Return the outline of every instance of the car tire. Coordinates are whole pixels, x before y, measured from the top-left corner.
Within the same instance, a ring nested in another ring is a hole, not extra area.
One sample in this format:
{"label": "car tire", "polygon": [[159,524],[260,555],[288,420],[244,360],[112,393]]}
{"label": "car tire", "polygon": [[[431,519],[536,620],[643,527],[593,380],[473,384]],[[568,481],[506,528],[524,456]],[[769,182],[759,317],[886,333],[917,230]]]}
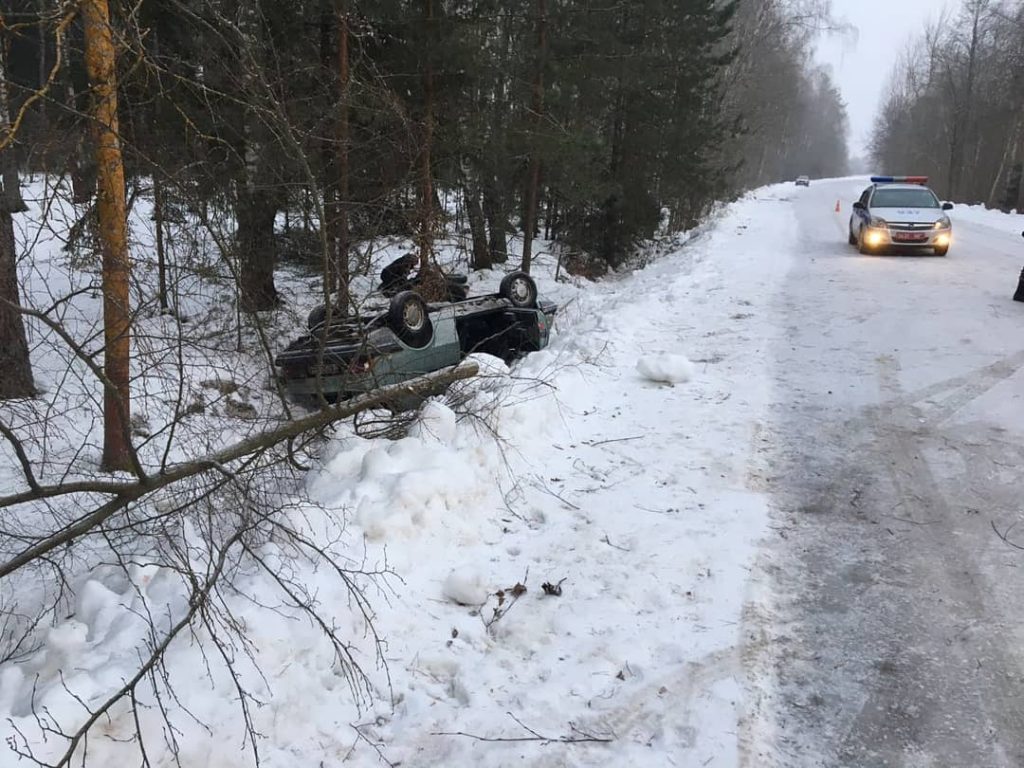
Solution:
{"label": "car tire", "polygon": [[848,241],[849,245],[858,245],[858,240],[856,236],[855,237],[851,230],[849,230],[848,237]]}
{"label": "car tire", "polygon": [[307,329],[312,330],[322,323],[326,316],[326,305],[319,305],[309,312],[307,319]]}
{"label": "car tire", "polygon": [[949,247],[948,245],[944,247],[936,247],[933,249],[934,255],[939,256],[946,256],[948,252]]}
{"label": "car tire", "polygon": [[537,304],[538,292],[536,284],[530,276],[524,272],[518,271],[505,276],[500,283],[499,295],[509,301],[515,308],[535,308]]}
{"label": "car tire", "polygon": [[859,231],[859,236],[857,239],[857,244],[859,252],[863,255],[870,255],[874,253],[870,246],[868,246],[864,238],[863,228]]}
{"label": "car tire", "polygon": [[[313,330],[325,322],[327,314],[327,307],[324,303],[310,311],[307,317],[307,326],[309,330]],[[339,312],[337,308],[334,308],[331,319],[336,320],[339,316]]]}
{"label": "car tire", "polygon": [[412,291],[402,291],[391,298],[387,316],[387,322],[388,326],[402,342],[411,347],[418,348],[425,347],[432,337],[433,330],[426,303],[420,295]]}

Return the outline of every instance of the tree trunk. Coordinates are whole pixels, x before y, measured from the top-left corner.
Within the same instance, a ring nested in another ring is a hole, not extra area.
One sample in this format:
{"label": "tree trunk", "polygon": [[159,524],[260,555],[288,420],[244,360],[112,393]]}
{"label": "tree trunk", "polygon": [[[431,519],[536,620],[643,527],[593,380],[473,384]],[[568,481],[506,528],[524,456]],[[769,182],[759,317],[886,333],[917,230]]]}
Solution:
{"label": "tree trunk", "polygon": [[490,259],[492,263],[503,264],[507,262],[508,258],[507,237],[507,216],[500,193],[495,185],[487,188],[484,192],[483,209],[489,233],[489,245]]}
{"label": "tree trunk", "polygon": [[274,281],[275,250],[274,235],[274,225],[277,207],[270,194],[265,190],[258,189],[253,192],[244,194],[239,202],[237,240],[241,255],[240,284],[241,309],[251,312],[268,310],[278,306],[279,298]]}
{"label": "tree trunk", "polygon": [[[71,179],[72,187],[72,203],[77,204],[89,203],[94,193],[96,182],[96,171],[94,163],[87,150],[86,145],[88,132],[85,127],[76,124],[72,130],[75,137],[73,149],[66,155],[67,171]],[[79,99],[74,87],[69,69],[65,67],[65,109],[71,114],[80,114]]]}
{"label": "tree trunk", "polygon": [[104,371],[109,383],[104,389],[104,443],[101,468],[106,471],[131,469],[129,365],[130,349],[129,263],[127,240],[124,169],[121,155],[117,109],[116,56],[107,0],[82,0],[81,7],[84,24],[86,66],[93,93],[92,119],[97,175],[97,212],[103,265]]}
{"label": "tree trunk", "polygon": [[33,396],[35,392],[23,319],[18,309],[20,305],[18,289],[13,222],[12,214],[0,206],[0,372],[0,400]]}
{"label": "tree trunk", "polygon": [[164,211],[163,183],[160,177],[160,170],[155,170],[153,177],[154,206],[153,211],[158,271],[158,298],[160,306],[162,312],[166,312],[169,308],[167,296],[166,262],[165,244],[163,235]]}
{"label": "tree trunk", "polygon": [[[336,234],[337,212],[337,194],[335,172],[335,151],[329,128],[325,128],[322,143],[322,175],[321,179],[323,211],[320,238],[323,250],[323,287],[325,303],[330,303],[337,289],[337,239]],[[320,55],[323,79],[330,84],[335,78],[334,41],[334,31],[333,27],[335,12],[332,0],[321,0],[320,17]]]}
{"label": "tree trunk", "polygon": [[523,229],[524,240],[521,267],[522,271],[529,273],[532,263],[532,247],[534,237],[541,164],[538,133],[542,122],[544,102],[544,83],[543,79],[547,44],[547,0],[537,0],[538,19],[537,23],[538,37],[538,47],[535,76],[533,85],[532,102],[535,129],[531,154]]}
{"label": "tree trunk", "polygon": [[[13,135],[8,145],[0,150],[0,161],[3,189],[0,195],[0,373],[0,400],[32,396],[35,392],[23,318],[19,310],[20,306],[13,221],[13,213],[28,209],[21,196],[13,149]],[[12,130],[6,66],[6,34],[0,37],[0,141],[8,139]],[[0,29],[4,19],[0,14]]]}
{"label": "tree trunk", "polygon": [[[1010,177],[1008,173],[1017,163],[1019,148],[1024,137],[1024,114],[1015,119],[1001,157],[1000,164],[994,178],[986,203],[990,207],[1000,207],[1003,211],[1007,211],[1003,204],[1008,198],[1005,194],[1009,187]],[[1002,198],[998,198],[1000,183],[1005,177],[1008,183],[1003,186],[1004,194]]]}
{"label": "tree trunk", "polygon": [[[432,182],[432,163],[431,156],[433,135],[434,85],[434,77],[431,46],[428,45],[425,53],[426,59],[424,78],[424,102],[422,126],[423,145],[420,155],[419,214],[420,219],[418,236],[420,259],[420,270],[425,272],[429,269],[432,246],[433,207],[434,193]],[[424,0],[424,19],[427,25],[428,35],[432,36],[434,16],[433,0]]]}
{"label": "tree trunk", "polygon": [[1024,162],[1018,161],[1012,165],[1008,173],[1005,193],[1001,208],[1004,212],[1010,212],[1014,210],[1020,211],[1021,207],[1022,190],[1022,180],[1024,180]]}
{"label": "tree trunk", "polygon": [[0,203],[0,207],[9,214],[24,211],[28,208],[21,196],[12,131],[7,69],[7,35],[3,33],[4,17],[0,11],[0,140],[5,146],[0,147],[0,181],[3,187],[2,191],[3,199]]}
{"label": "tree trunk", "polygon": [[350,240],[348,213],[350,190],[349,140],[350,136],[349,116],[350,74],[349,20],[347,0],[337,0],[338,50],[339,78],[338,82],[337,171],[338,190],[337,201],[337,297],[340,311],[347,315],[349,302],[349,262]]}
{"label": "tree trunk", "polygon": [[480,204],[479,195],[471,189],[469,184],[464,184],[463,189],[464,201],[472,239],[472,268],[478,270],[492,268],[491,253],[488,245],[483,211]]}
{"label": "tree trunk", "polygon": [[[239,251],[240,304],[242,309],[249,312],[270,310],[279,305],[279,296],[274,281],[276,254],[274,239],[274,221],[277,210],[277,202],[268,183],[266,163],[267,146],[266,131],[253,108],[246,110],[243,128],[245,145],[244,152],[244,188],[238,196],[236,241]],[[243,44],[259,48],[262,37],[257,2],[250,1],[239,5],[239,29],[242,34]],[[251,70],[261,58],[260,50],[254,50],[243,64],[243,91],[248,98],[256,100],[255,79]]]}
{"label": "tree trunk", "polygon": [[[39,87],[46,83],[48,78],[46,30],[47,25],[39,23],[37,27],[38,66],[37,75]],[[49,134],[49,110],[45,99],[37,103],[39,117],[45,133]],[[47,10],[47,0],[37,0],[35,10],[39,19],[44,18]]]}
{"label": "tree trunk", "polygon": [[[161,313],[167,313],[169,309],[167,289],[166,252],[164,238],[164,217],[163,170],[159,167],[153,167],[152,172],[153,194],[153,215],[158,274],[158,297]],[[163,110],[160,109],[160,104],[158,100],[150,113],[150,127],[154,135],[159,135]],[[151,36],[151,50],[155,61],[159,55],[159,40],[155,29]]]}
{"label": "tree trunk", "polygon": [[546,209],[544,217],[544,236],[545,240],[551,240],[552,232],[554,201],[553,195],[549,193],[546,198]]}

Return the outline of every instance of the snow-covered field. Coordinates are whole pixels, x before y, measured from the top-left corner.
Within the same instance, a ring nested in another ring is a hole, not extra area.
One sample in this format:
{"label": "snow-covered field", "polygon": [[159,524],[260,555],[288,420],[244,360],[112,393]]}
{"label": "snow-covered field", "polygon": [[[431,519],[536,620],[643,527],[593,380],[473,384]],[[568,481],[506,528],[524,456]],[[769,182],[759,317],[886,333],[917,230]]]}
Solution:
{"label": "snow-covered field", "polygon": [[[356,570],[382,574],[361,578],[379,645],[345,582],[269,541],[258,554],[271,568],[242,571],[228,607],[252,644],[215,654],[203,627],[172,642],[165,661],[175,698],[155,698],[152,687],[139,686],[139,725],[150,765],[237,768],[254,763],[244,718],[249,716],[264,766],[712,766],[769,765],[772,719],[763,711],[773,675],[751,660],[748,619],[770,603],[757,561],[769,529],[772,484],[773,352],[793,332],[778,321],[779,291],[802,250],[790,185],[760,189],[728,207],[636,272],[593,283],[554,280],[554,257],[540,255],[535,272],[542,294],[561,304],[552,344],[508,369],[496,359],[479,358],[484,373],[453,398],[433,398],[401,439],[358,438],[347,425],[335,430],[285,513],[293,525]],[[51,722],[70,729],[132,675],[151,628],[143,616],[180,615],[182,594],[176,575],[141,566],[129,569],[130,581],[105,569],[81,575],[69,613],[43,634],[39,652],[0,667],[0,728],[8,750],[29,748],[51,760],[67,746],[46,730]],[[140,759],[131,710],[123,702],[97,724],[87,743],[89,767],[136,764]],[[357,698],[323,629],[276,596],[275,571],[302,585],[366,674],[366,695]],[[308,278],[293,274],[284,281],[294,314],[277,317],[275,344],[287,343],[285,329],[315,303]],[[246,422],[217,411],[216,438],[245,434]],[[59,283],[37,264],[29,279],[32,294]],[[240,363],[220,350],[209,361],[237,375]],[[76,304],[80,324],[95,323],[96,304]],[[242,701],[225,664],[228,658],[251,697]],[[249,402],[262,411],[274,403],[254,385]],[[476,289],[494,288],[501,273],[473,276]],[[848,179],[833,188],[858,192],[863,184]],[[14,486],[16,475],[4,469],[2,492]],[[1007,230],[1023,228],[1020,217],[1003,217]],[[15,754],[0,752],[0,765],[15,765]]]}

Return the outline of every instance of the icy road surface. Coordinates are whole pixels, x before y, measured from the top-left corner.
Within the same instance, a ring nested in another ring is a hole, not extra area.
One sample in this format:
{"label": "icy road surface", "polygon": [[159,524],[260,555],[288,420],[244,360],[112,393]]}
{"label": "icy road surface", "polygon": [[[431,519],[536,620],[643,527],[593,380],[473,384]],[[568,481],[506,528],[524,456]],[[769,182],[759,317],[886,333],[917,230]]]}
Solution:
{"label": "icy road surface", "polygon": [[[751,608],[751,626],[763,645],[753,665],[768,664],[778,687],[759,701],[762,746],[748,755],[747,765],[883,767],[1018,767],[1024,765],[1024,552],[1003,542],[994,532],[1012,529],[1009,538],[1024,546],[1024,305],[1009,301],[1024,259],[1024,219],[972,210],[953,210],[954,242],[948,257],[864,257],[845,244],[849,205],[865,185],[845,179],[787,193],[795,215],[800,249],[772,306],[785,335],[773,346],[771,375],[775,383],[773,503],[777,538],[760,562],[771,579],[774,607]],[[838,198],[843,212],[832,213]]]}

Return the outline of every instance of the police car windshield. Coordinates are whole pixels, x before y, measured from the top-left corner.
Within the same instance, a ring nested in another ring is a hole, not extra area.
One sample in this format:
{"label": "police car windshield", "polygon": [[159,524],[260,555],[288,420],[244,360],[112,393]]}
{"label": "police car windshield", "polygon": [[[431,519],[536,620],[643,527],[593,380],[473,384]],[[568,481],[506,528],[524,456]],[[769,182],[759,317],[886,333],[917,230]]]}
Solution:
{"label": "police car windshield", "polygon": [[870,204],[870,208],[937,208],[941,207],[938,200],[932,191],[924,188],[914,189],[878,188],[875,192]]}

